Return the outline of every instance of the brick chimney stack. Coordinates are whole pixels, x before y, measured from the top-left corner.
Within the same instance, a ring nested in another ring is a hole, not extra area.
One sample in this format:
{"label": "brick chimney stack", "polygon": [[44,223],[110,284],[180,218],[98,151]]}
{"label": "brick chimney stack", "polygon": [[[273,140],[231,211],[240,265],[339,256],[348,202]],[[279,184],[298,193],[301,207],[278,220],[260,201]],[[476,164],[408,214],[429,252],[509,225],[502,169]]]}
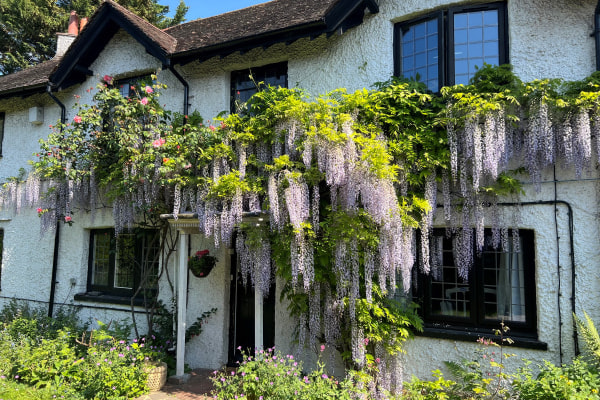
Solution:
{"label": "brick chimney stack", "polygon": [[[64,55],[70,46],[77,36],[79,32],[79,19],[76,11],[71,11],[69,20],[68,29],[67,33],[57,33],[57,48],[56,52],[55,57],[60,57]],[[83,22],[84,19],[82,17],[82,30],[84,25]],[[85,20],[87,21],[87,17]]]}
{"label": "brick chimney stack", "polygon": [[71,11],[68,27],[68,32],[69,34],[77,36],[79,32],[79,19],[76,11]]}

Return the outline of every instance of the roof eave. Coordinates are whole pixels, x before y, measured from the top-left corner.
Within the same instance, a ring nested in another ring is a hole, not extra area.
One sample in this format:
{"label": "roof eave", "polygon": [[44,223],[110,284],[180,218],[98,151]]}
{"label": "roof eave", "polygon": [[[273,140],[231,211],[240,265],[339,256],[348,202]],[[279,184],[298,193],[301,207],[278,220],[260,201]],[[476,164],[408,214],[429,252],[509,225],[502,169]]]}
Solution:
{"label": "roof eave", "polygon": [[0,92],[0,100],[9,98],[20,97],[27,97],[36,94],[43,93],[46,91],[47,83],[45,82],[43,83],[37,84],[25,87],[20,87]]}
{"label": "roof eave", "polygon": [[291,42],[306,37],[315,37],[327,32],[327,27],[324,21],[318,21],[250,36],[246,36],[242,38],[209,46],[186,51],[173,54],[171,62],[183,65],[196,60],[202,61],[220,55],[227,55],[239,51],[244,52],[254,48],[272,45],[276,43]]}
{"label": "roof eave", "polygon": [[336,32],[342,32],[361,23],[365,7],[373,14],[380,11],[376,0],[341,0],[338,4],[328,11],[326,15],[320,20],[246,37],[210,46],[198,48],[173,54],[173,63],[184,65],[193,61],[203,61],[216,56],[224,56],[238,51],[245,52],[253,48],[270,46],[276,43],[290,43],[301,38],[309,37],[313,38],[324,34],[331,35]]}

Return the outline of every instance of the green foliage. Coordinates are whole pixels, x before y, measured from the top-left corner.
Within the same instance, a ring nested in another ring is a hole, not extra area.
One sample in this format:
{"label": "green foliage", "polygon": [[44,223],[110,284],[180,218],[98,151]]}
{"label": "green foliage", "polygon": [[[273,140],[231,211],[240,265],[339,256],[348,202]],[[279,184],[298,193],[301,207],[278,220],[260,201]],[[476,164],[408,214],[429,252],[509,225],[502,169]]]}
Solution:
{"label": "green foliage", "polygon": [[577,327],[577,331],[583,340],[586,360],[591,364],[597,367],[600,366],[600,336],[593,321],[588,314],[584,312],[584,319],[579,318],[574,314],[573,316]]}
{"label": "green foliage", "polygon": [[55,0],[0,0],[0,29],[2,33],[0,37],[0,75],[12,73],[31,65],[51,59],[55,52],[56,32],[65,32],[69,15],[69,10],[61,9]]}
{"label": "green foliage", "polygon": [[597,369],[584,361],[583,359],[577,358],[570,364],[564,365],[560,367],[546,361],[540,368],[539,374],[534,373],[528,366],[523,367],[520,373],[513,383],[515,389],[519,394],[519,399],[528,400],[540,399],[549,400],[573,400],[596,399],[600,399],[600,376]]}
{"label": "green foliage", "polygon": [[65,391],[56,390],[55,388],[36,388],[10,380],[5,377],[0,377],[0,398],[14,400],[54,400],[58,399],[81,400],[84,398],[76,393]]}
{"label": "green foliage", "polygon": [[212,308],[211,310],[203,312],[200,317],[196,318],[198,319],[186,329],[185,341],[187,342],[194,337],[199,336],[202,332],[202,326],[211,315],[215,314],[217,310],[216,308]]}
{"label": "green foliage", "polygon": [[[61,330],[56,324],[53,329],[40,329],[46,320],[44,318],[26,317],[22,315],[1,324],[0,336],[0,394],[5,387],[7,392],[16,391],[17,387],[12,382],[19,383],[38,388],[31,396],[45,396],[47,392],[59,398],[80,399],[122,399],[139,396],[147,391],[144,365],[145,361],[162,359],[165,355],[144,337],[139,340],[129,341],[128,335],[132,328],[122,323],[108,324],[99,323],[99,329],[81,333],[83,327],[63,326]],[[3,310],[2,315],[7,314],[7,310],[14,309],[16,304],[12,304]],[[11,382],[7,385],[3,382]]]}
{"label": "green foliage", "polygon": [[21,335],[33,340],[40,338],[56,338],[60,330],[68,330],[73,332],[87,329],[88,323],[81,323],[78,316],[79,309],[75,307],[60,307],[52,318],[47,316],[47,309],[43,307],[36,308],[31,306],[28,302],[11,299],[0,311],[0,323],[4,324],[8,332],[16,341]]}
{"label": "green foliage", "polygon": [[246,398],[250,400],[269,399],[290,399],[295,398],[311,400],[322,399],[336,399],[345,400],[366,398],[367,394],[366,390],[358,386],[351,377],[339,380],[325,373],[325,366],[320,360],[316,369],[309,374],[304,374],[301,362],[296,361],[292,355],[283,356],[280,352],[270,349],[265,351],[261,350],[254,356],[244,355],[243,360],[235,372],[228,373],[215,371],[215,375],[211,379],[214,385],[213,395],[220,400],[239,398]]}
{"label": "green foliage", "polygon": [[405,382],[403,388],[402,392],[399,398],[407,400],[457,400],[462,398],[459,391],[457,382],[444,378],[443,373],[439,370],[434,370],[432,373],[434,380],[422,380],[415,377],[414,376],[410,382]]}
{"label": "green foliage", "polygon": [[[0,75],[9,74],[52,58],[56,49],[56,32],[66,32],[70,11],[75,9],[81,17],[90,17],[102,1],[99,0],[0,0],[0,28],[3,33],[0,37]],[[117,0],[115,1],[161,29],[184,22],[188,8],[183,0],[180,1],[175,14],[172,18],[167,17],[170,7],[161,5],[158,0]]]}

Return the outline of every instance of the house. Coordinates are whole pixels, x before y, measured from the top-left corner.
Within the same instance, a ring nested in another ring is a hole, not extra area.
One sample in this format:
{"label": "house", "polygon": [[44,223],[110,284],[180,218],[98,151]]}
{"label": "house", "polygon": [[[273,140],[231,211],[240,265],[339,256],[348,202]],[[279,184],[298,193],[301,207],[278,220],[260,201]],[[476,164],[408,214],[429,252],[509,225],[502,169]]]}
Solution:
{"label": "house", "polygon": [[[522,81],[544,78],[582,79],[598,69],[600,33],[600,5],[591,0],[574,2],[543,0],[470,1],[330,0],[278,0],[160,30],[115,3],[106,0],[77,35],[62,35],[61,40],[73,40],[66,51],[47,62],[0,78],[0,181],[16,175],[39,149],[38,140],[49,135],[48,127],[60,119],[73,120],[74,94],[84,103],[90,101],[89,90],[107,74],[123,84],[153,73],[169,87],[161,99],[169,109],[187,114],[196,109],[207,119],[230,109],[236,95],[246,100],[253,92],[249,71],[258,79],[276,85],[299,86],[316,95],[341,87],[354,91],[388,79],[394,74],[420,78],[435,93],[441,86],[468,82],[478,65],[510,63]],[[510,289],[517,294],[497,294],[507,283],[489,282],[483,274],[467,283],[445,279],[432,283],[441,289],[425,293],[425,332],[406,344],[406,354],[401,355],[404,375],[426,377],[446,360],[456,360],[473,352],[478,336],[490,335],[501,319],[515,330],[514,354],[534,360],[566,361],[577,353],[578,343],[570,315],[587,311],[594,320],[599,321],[600,253],[598,214],[598,175],[595,169],[582,179],[568,167],[544,170],[539,191],[526,179],[519,220],[521,251],[508,252],[500,263],[517,265]],[[17,204],[0,208],[0,238],[3,250],[0,289],[0,306],[15,298],[48,307],[50,315],[65,304],[81,306],[81,316],[104,321],[130,319],[131,284],[118,284],[118,266],[110,252],[115,223],[110,210],[101,210],[93,217],[82,212],[73,226],[61,226],[51,234],[39,235],[40,223],[36,210]],[[266,300],[237,284],[235,249],[215,248],[212,240],[197,233],[197,221],[171,216],[171,225],[181,233],[177,256],[161,267],[170,272],[178,300],[179,326],[191,325],[203,312],[216,307],[217,313],[205,324],[203,334],[177,349],[191,367],[217,368],[233,359],[238,345],[276,346],[284,351],[293,351],[293,322],[279,298],[280,287]],[[220,260],[209,277],[198,279],[185,274],[187,249],[208,248]],[[132,237],[134,250],[149,245],[146,238]],[[453,254],[440,237],[442,254],[451,259]],[[161,293],[170,293],[165,275],[159,283]],[[515,205],[505,201],[506,216],[511,215]],[[106,270],[100,270],[95,260],[104,257]],[[486,270],[478,260],[474,269]],[[494,293],[493,301],[485,293]]]}

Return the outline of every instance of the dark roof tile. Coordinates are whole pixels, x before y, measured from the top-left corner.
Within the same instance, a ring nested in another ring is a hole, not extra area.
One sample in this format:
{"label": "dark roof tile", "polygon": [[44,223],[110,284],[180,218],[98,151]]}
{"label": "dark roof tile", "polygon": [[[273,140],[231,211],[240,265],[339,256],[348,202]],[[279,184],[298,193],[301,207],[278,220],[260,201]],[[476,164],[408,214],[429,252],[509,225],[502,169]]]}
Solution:
{"label": "dark roof tile", "polygon": [[164,31],[177,39],[176,53],[183,53],[263,34],[317,22],[325,22],[324,18],[329,9],[340,0],[275,0],[208,18],[196,20],[169,28]]}
{"label": "dark roof tile", "polygon": [[129,10],[115,2],[111,0],[106,0],[96,12],[100,12],[100,8],[109,4],[118,11],[134,26],[151,40],[161,47],[164,50],[165,54],[172,54],[176,49],[177,41],[173,36],[158,28]]}
{"label": "dark roof tile", "polygon": [[29,88],[40,87],[48,83],[48,79],[50,74],[58,64],[60,62],[60,58],[55,58],[53,59],[34,66],[29,67],[21,71],[0,77],[0,93],[22,91]]}

